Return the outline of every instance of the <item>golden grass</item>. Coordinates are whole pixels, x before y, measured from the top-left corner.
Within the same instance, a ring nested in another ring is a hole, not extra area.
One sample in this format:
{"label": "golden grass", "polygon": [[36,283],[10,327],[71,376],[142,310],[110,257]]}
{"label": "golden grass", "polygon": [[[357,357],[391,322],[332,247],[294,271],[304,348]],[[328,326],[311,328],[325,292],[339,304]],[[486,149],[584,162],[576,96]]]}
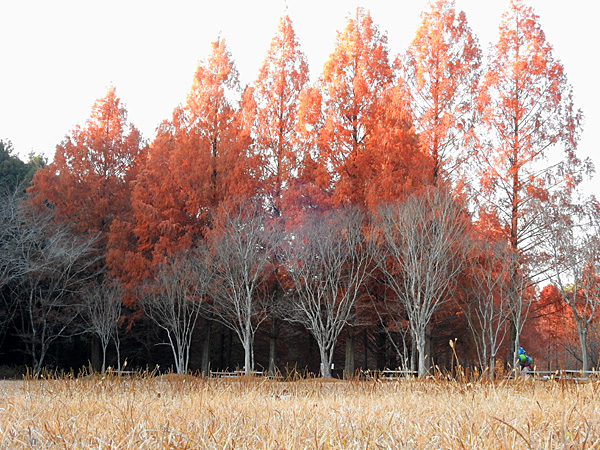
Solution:
{"label": "golden grass", "polygon": [[209,380],[192,377],[169,376],[154,378],[75,378],[0,382],[0,448],[7,449],[384,449],[600,449],[600,411],[598,405],[600,384],[595,380],[584,383],[511,380],[495,383],[462,383],[438,380],[371,381],[333,381],[318,380],[285,382],[259,379],[231,379]]}

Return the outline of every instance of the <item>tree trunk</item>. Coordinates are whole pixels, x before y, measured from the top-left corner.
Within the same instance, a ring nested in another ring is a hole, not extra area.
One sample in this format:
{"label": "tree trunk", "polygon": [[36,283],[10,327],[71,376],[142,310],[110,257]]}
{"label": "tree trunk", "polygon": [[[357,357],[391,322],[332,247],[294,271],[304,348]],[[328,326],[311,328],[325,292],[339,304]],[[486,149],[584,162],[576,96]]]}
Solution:
{"label": "tree trunk", "polygon": [[223,370],[226,368],[225,353],[226,355],[225,336],[225,330],[221,330],[220,341],[220,358],[219,370]]}
{"label": "tree trunk", "polygon": [[270,331],[269,354],[269,360],[268,373],[270,376],[274,376],[276,371],[276,352],[278,333],[278,326],[276,317],[272,316]]}
{"label": "tree trunk", "polygon": [[369,342],[368,333],[367,329],[365,328],[363,332],[363,344],[364,360],[363,367],[364,371],[369,369],[368,360],[368,346]]}
{"label": "tree trunk", "polygon": [[106,358],[108,342],[102,342],[102,346],[101,344],[102,350],[102,365],[101,372],[104,373],[105,373],[106,369]]}
{"label": "tree trunk", "polygon": [[90,363],[93,371],[97,372],[101,370],[101,345],[100,340],[97,335],[92,335],[90,344],[91,348],[91,359]]}
{"label": "tree trunk", "polygon": [[355,338],[354,334],[351,329],[348,329],[346,339],[344,379],[350,379],[354,376],[355,372]]}
{"label": "tree trunk", "polygon": [[509,356],[508,360],[514,370],[517,366],[518,345],[518,340],[516,326],[513,319],[510,317],[509,324]]}
{"label": "tree trunk", "polygon": [[114,340],[114,341],[116,353],[117,365],[117,370],[121,372],[122,366],[121,368],[120,345],[120,339],[118,333],[118,329],[115,335]]}
{"label": "tree trunk", "polygon": [[252,352],[252,344],[250,336],[244,336],[244,341],[242,342],[244,350],[244,374],[249,376],[253,369]]}
{"label": "tree trunk", "polygon": [[412,337],[411,344],[411,350],[410,369],[412,372],[416,371],[418,366],[417,362],[418,356],[418,350],[417,346],[416,339],[413,335]]}
{"label": "tree trunk", "polygon": [[245,347],[247,346],[245,344],[244,349],[245,354],[244,363],[244,373],[245,375],[249,375],[252,369],[251,360],[251,356],[250,349]]}
{"label": "tree trunk", "polygon": [[173,357],[175,367],[175,371],[177,374],[181,374],[183,369],[183,359],[182,350],[178,342],[174,341],[173,337],[169,330],[165,330],[168,337],[169,343]]}
{"label": "tree trunk", "polygon": [[433,365],[433,360],[432,356],[433,352],[432,335],[432,326],[431,321],[427,326],[425,332],[425,367],[427,372]]}
{"label": "tree trunk", "polygon": [[376,337],[377,364],[377,369],[381,370],[386,368],[388,360],[387,355],[387,341],[388,337],[385,331],[378,331]]}
{"label": "tree trunk", "polygon": [[491,354],[489,365],[489,379],[494,379],[495,377],[496,357],[496,356],[494,353],[492,356]]}
{"label": "tree trunk", "polygon": [[418,345],[418,377],[423,377],[426,373],[426,362],[425,345]]}
{"label": "tree trunk", "polygon": [[421,377],[425,375],[427,371],[426,366],[426,341],[425,330],[418,330],[418,334],[416,337],[416,341],[418,356],[418,376]]}
{"label": "tree trunk", "polygon": [[583,376],[585,377],[588,376],[584,373],[589,370],[589,358],[587,346],[587,327],[583,324],[578,326],[579,330],[580,345],[581,349],[582,363],[582,371],[584,372]]}
{"label": "tree trunk", "polygon": [[330,358],[324,344],[319,344],[319,348],[321,359],[321,376],[324,378],[332,378],[332,375]]}
{"label": "tree trunk", "polygon": [[208,321],[206,327],[206,334],[202,344],[201,363],[201,368],[202,372],[206,377],[210,376],[210,342],[212,323],[211,321]]}

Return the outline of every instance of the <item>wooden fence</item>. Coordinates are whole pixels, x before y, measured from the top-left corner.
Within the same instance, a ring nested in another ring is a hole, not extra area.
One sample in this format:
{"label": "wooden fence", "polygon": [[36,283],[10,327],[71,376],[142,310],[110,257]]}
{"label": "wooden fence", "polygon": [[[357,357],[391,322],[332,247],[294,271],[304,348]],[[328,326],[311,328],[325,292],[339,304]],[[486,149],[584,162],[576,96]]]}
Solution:
{"label": "wooden fence", "polygon": [[[568,380],[583,381],[591,379],[600,379],[600,371],[594,370],[588,371],[564,369],[555,371],[541,370],[535,370],[526,372],[512,371],[503,378],[527,377],[531,377],[537,380]],[[418,372],[410,370],[396,370],[386,369],[379,371],[365,371],[360,374],[361,378],[370,379],[374,378],[384,380],[399,380],[413,378],[417,377]],[[244,370],[235,370],[233,371],[210,371],[210,378],[232,378],[245,376]],[[271,378],[267,372],[259,371],[252,371],[249,376]]]}
{"label": "wooden fence", "polygon": [[[596,370],[587,371],[566,369],[565,369],[551,371],[547,370],[535,370],[526,372],[516,371],[512,371],[503,378],[527,377],[531,377],[538,380],[568,380],[583,381],[591,379],[600,379],[600,371]],[[378,378],[384,380],[399,380],[415,377],[419,374],[417,371],[405,370],[391,370],[387,369],[380,372]]]}
{"label": "wooden fence", "polygon": [[600,378],[600,372],[596,370],[586,371],[580,370],[563,369],[554,371],[542,370],[535,370],[527,372],[520,372],[519,376],[531,376],[536,379],[545,380],[572,380],[581,381]]}

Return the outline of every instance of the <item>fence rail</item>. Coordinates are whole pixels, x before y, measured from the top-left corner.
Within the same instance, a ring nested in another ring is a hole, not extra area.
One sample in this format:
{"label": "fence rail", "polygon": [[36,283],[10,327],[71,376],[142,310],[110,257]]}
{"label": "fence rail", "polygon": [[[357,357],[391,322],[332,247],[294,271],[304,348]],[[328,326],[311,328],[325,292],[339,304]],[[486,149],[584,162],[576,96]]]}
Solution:
{"label": "fence rail", "polygon": [[530,375],[537,379],[550,380],[562,380],[560,379],[579,380],[596,379],[600,377],[600,372],[595,370],[590,370],[586,371],[580,370],[562,369],[553,371],[545,370],[534,370],[527,373],[520,373],[523,375]]}
{"label": "fence rail", "polygon": [[[237,370],[233,371],[210,371],[210,378],[231,378],[245,376],[245,371],[241,370]],[[266,375],[261,371],[250,371],[249,376],[261,377]]]}
{"label": "fence rail", "polygon": [[385,369],[380,372],[380,379],[389,380],[394,380],[414,377],[418,375],[418,371],[406,370],[393,370]]}
{"label": "fence rail", "polygon": [[[515,378],[515,376],[529,376],[535,379],[544,380],[577,380],[582,381],[590,379],[600,379],[600,371],[594,370],[588,371],[565,369],[559,370],[534,370],[526,372],[513,371],[505,378]],[[387,369],[379,371],[370,371],[362,372],[362,376],[366,378],[374,377],[383,380],[399,380],[417,377],[418,372],[410,370],[398,370]],[[210,371],[210,378],[233,378],[247,376],[243,370],[236,370],[232,371]],[[271,378],[267,372],[259,371],[251,371],[249,376]]]}
{"label": "fence rail", "polygon": [[[515,378],[515,375],[519,377],[523,377],[527,376],[542,380],[569,380],[582,381],[590,379],[600,379],[600,371],[596,370],[590,370],[586,371],[571,369],[563,369],[559,370],[533,370],[525,372],[513,371],[504,378]],[[378,378],[384,380],[397,380],[417,377],[418,373],[417,371],[405,370],[396,370],[386,369],[379,372]],[[372,376],[378,372],[372,372],[371,375]]]}

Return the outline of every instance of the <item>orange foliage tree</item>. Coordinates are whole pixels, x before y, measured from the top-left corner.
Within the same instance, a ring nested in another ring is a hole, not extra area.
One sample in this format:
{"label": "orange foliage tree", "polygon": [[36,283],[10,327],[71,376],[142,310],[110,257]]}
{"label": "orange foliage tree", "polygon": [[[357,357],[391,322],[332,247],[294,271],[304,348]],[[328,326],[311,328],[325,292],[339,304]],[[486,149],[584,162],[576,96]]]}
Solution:
{"label": "orange foliage tree", "polygon": [[369,211],[376,211],[381,205],[401,201],[430,183],[428,175],[431,171],[432,159],[420,149],[419,138],[415,132],[410,115],[407,101],[400,86],[396,85],[382,93],[378,118],[371,135],[365,144],[365,151],[357,152],[348,174],[342,178],[346,180],[345,189],[339,189],[339,195],[352,198],[355,203],[365,206]]}
{"label": "orange foliage tree", "polygon": [[431,180],[436,185],[439,177],[456,176],[467,155],[465,150],[468,138],[472,131],[474,118],[472,105],[476,97],[481,59],[481,52],[477,41],[468,26],[464,12],[456,13],[454,0],[438,0],[430,5],[430,10],[422,14],[422,20],[414,38],[403,58],[398,58],[396,63],[400,68],[403,83],[408,92],[411,112],[414,116],[421,147],[425,153],[431,156],[432,166]]}
{"label": "orange foliage tree", "polygon": [[320,155],[319,148],[319,130],[323,127],[324,119],[322,108],[322,95],[319,89],[314,86],[307,85],[299,95],[298,104],[298,121],[296,125],[295,133],[299,148],[298,158],[299,164],[296,176],[289,180],[289,185],[286,191],[286,195],[281,199],[285,213],[286,224],[293,227],[301,221],[304,214],[310,211],[323,211],[329,209],[332,204],[332,198],[330,174]]}
{"label": "orange foliage tree", "polygon": [[[494,205],[502,224],[507,227],[509,243],[514,255],[511,268],[510,302],[518,306],[522,301],[528,283],[523,283],[520,268],[533,253],[540,236],[536,209],[553,195],[569,195],[580,180],[585,167],[575,154],[580,129],[581,113],[574,110],[571,89],[567,82],[562,64],[554,59],[551,48],[532,9],[521,0],[512,0],[508,12],[504,14],[500,26],[499,40],[483,77],[478,100],[478,107],[483,126],[478,147],[478,171],[482,204]],[[518,347],[518,327],[513,332],[513,355]],[[552,154],[552,164],[545,162]],[[562,159],[559,153],[561,149],[565,151]]]}
{"label": "orange foliage tree", "polygon": [[166,256],[188,249],[204,238],[206,229],[211,227],[214,212],[220,204],[254,195],[259,174],[258,163],[247,156],[250,140],[235,99],[240,93],[238,74],[224,40],[220,39],[212,44],[212,51],[206,63],[198,65],[186,103],[174,110],[172,120],[164,122],[159,128],[157,136],[151,145],[147,160],[136,181],[133,197],[134,220],[130,223],[120,223],[114,241],[119,243],[113,256],[121,262],[121,275],[132,280],[146,278],[152,269],[165,261]]}
{"label": "orange foliage tree", "polygon": [[[374,23],[369,13],[359,7],[348,19],[346,27],[337,35],[333,52],[325,64],[317,86],[305,88],[301,96],[298,131],[303,144],[307,146],[297,183],[290,196],[305,206],[303,212],[334,209],[351,205],[374,211],[384,202],[392,202],[402,198],[422,184],[421,173],[426,159],[419,150],[403,92],[393,86],[393,76],[388,57],[387,39]],[[370,301],[362,301],[367,297],[361,297],[354,307],[361,316],[346,326],[346,373],[353,373],[354,337],[363,329],[352,325],[374,323],[377,319]]]}
{"label": "orange foliage tree", "polygon": [[[375,212],[384,203],[391,203],[403,198],[423,184],[427,157],[419,150],[417,138],[413,130],[407,102],[403,91],[395,86],[388,55],[387,38],[374,23],[369,13],[359,7],[348,19],[346,27],[337,35],[334,50],[325,64],[317,88],[306,88],[301,97],[299,131],[302,139],[313,151],[304,162],[298,182],[302,181],[302,187],[310,187],[310,193],[304,192],[301,200],[322,200],[321,209],[352,205]],[[353,338],[361,329],[350,325],[373,323],[378,320],[370,301],[362,305],[362,297],[355,307],[362,315],[346,327],[346,373],[353,373]]]}
{"label": "orange foliage tree", "polygon": [[[294,216],[299,207],[286,198],[291,191],[293,197],[301,193],[295,190],[301,185],[297,182],[301,169],[303,178],[307,176],[306,169],[302,170],[302,165],[305,159],[303,155],[307,148],[298,134],[300,97],[309,80],[307,59],[301,51],[289,16],[285,15],[280,19],[277,32],[272,41],[256,81],[246,94],[252,98],[244,103],[248,115],[252,120],[253,150],[261,160],[261,190],[266,200],[265,205],[272,217],[276,219]],[[277,313],[270,315],[270,338],[269,373],[274,374],[276,363],[276,341],[278,334]],[[281,277],[275,264],[276,269],[271,275],[269,286],[275,302],[280,302],[284,291],[280,285]],[[288,213],[287,209],[294,210]]]}
{"label": "orange foliage tree", "polygon": [[253,90],[254,103],[256,107],[252,129],[255,150],[262,158],[262,175],[265,193],[275,216],[280,216],[282,207],[280,200],[284,190],[289,186],[290,180],[297,176],[303,158],[296,132],[300,94],[308,82],[308,66],[305,55],[301,52],[289,16],[285,15],[280,20],[277,34],[273,39]]}
{"label": "orange foliage tree", "polygon": [[36,173],[31,186],[28,191],[33,202],[39,205],[49,204],[55,210],[57,218],[72,223],[80,233],[101,233],[99,243],[104,247],[107,241],[106,236],[112,224],[117,218],[121,219],[130,215],[131,211],[130,199],[133,181],[136,175],[138,166],[143,157],[141,135],[135,127],[127,121],[127,111],[117,96],[115,87],[108,87],[106,96],[96,101],[92,108],[91,115],[84,127],[77,126],[56,148],[53,162]]}
{"label": "orange foliage tree", "polygon": [[366,141],[376,127],[382,94],[392,83],[392,74],[388,58],[387,37],[381,33],[368,12],[358,7],[355,15],[348,17],[347,27],[337,35],[335,49],[325,64],[321,82],[323,99],[324,125],[321,130],[321,150],[325,166],[331,169],[333,181],[342,195],[352,196],[351,178],[356,177],[359,169],[354,165],[359,151],[365,151]]}
{"label": "orange foliage tree", "polygon": [[572,346],[576,333],[572,314],[568,306],[563,300],[560,291],[552,283],[542,288],[533,314],[523,332],[522,340],[523,346],[527,349],[527,353],[532,356],[538,369],[543,370],[569,369],[573,367],[568,366],[567,349]]}

